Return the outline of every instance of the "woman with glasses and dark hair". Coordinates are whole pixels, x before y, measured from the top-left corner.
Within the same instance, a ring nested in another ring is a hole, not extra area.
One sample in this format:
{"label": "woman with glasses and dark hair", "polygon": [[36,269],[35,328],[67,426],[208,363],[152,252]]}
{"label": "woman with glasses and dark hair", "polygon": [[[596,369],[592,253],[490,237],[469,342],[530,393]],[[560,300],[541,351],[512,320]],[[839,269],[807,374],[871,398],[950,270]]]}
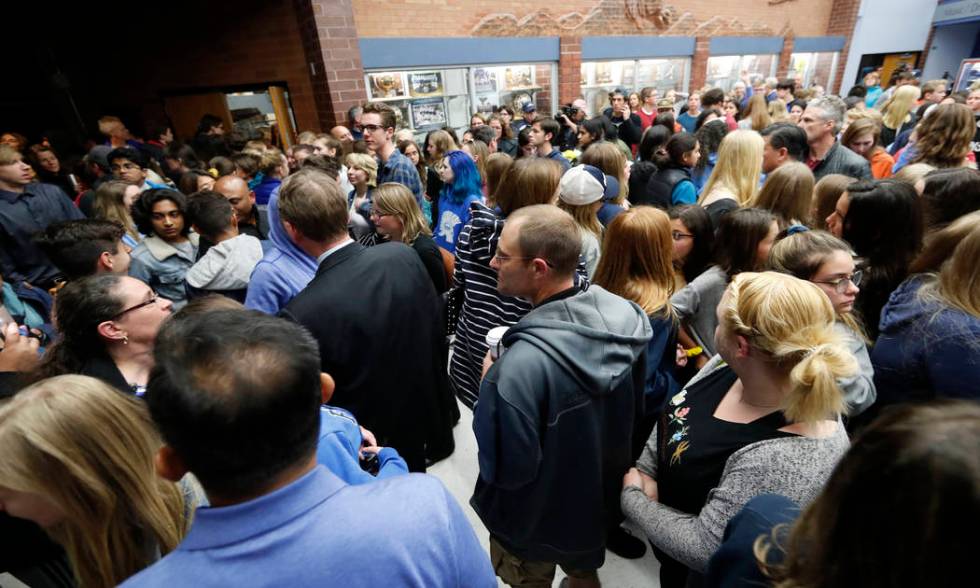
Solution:
{"label": "woman with glasses and dark hair", "polygon": [[[881,311],[892,293],[907,276],[909,266],[921,248],[923,235],[923,222],[920,199],[912,186],[895,180],[863,181],[851,183],[838,201],[834,214],[840,218],[839,226],[840,236],[852,246],[860,260],[859,266],[863,271],[865,282],[855,307],[862,319],[872,340],[877,338]],[[836,219],[828,219],[828,226],[833,229]]]}
{"label": "woman with glasses and dark hair", "polygon": [[131,253],[130,275],[143,281],[162,296],[173,302],[177,310],[187,302],[184,282],[186,271],[197,261],[198,245],[198,235],[190,233],[190,223],[186,221],[187,199],[181,192],[168,189],[153,189],[145,192],[133,203],[132,212],[133,219],[139,232],[147,236]]}
{"label": "woman with glasses and dark hair", "polygon": [[124,392],[141,396],[145,389],[153,363],[152,355],[155,337],[162,323],[171,313],[173,305],[170,301],[158,296],[148,285],[134,278],[112,274],[99,274],[70,282],[59,291],[55,311],[55,320],[62,337],[47,349],[33,379],[37,380],[65,374],[80,374],[98,378]]}
{"label": "woman with glasses and dark hair", "polygon": [[858,363],[858,371],[854,374],[837,380],[847,406],[847,415],[852,417],[864,411],[875,402],[876,396],[873,371],[869,355],[866,335],[860,321],[852,312],[862,279],[862,271],[856,269],[851,246],[827,232],[802,230],[788,235],[774,244],[769,255],[769,268],[816,284],[829,298],[837,315],[835,328],[843,337]]}

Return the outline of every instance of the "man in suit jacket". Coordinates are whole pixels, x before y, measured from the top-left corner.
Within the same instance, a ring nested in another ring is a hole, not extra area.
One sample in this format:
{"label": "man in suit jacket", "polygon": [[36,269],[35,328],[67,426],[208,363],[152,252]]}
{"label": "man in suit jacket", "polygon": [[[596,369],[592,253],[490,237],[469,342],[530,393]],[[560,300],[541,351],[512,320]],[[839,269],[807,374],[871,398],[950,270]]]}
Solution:
{"label": "man in suit jacket", "polygon": [[413,471],[425,471],[426,458],[439,459],[452,453],[453,400],[449,391],[445,357],[441,346],[440,302],[430,278],[414,249],[397,242],[366,248],[349,238],[347,202],[336,181],[317,169],[303,169],[287,178],[279,191],[279,211],[285,230],[296,245],[318,260],[316,277],[281,312],[308,329],[319,343],[323,371],[332,374],[338,387],[331,403],[351,411],[362,425],[376,434],[378,443],[396,448]]}

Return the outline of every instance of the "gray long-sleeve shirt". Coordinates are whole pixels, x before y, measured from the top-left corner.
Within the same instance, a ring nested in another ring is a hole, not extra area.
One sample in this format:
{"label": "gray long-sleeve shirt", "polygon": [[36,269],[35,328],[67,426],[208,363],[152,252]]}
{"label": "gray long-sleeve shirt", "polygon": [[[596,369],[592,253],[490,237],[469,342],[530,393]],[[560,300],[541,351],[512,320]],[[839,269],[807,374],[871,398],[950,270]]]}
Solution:
{"label": "gray long-sleeve shirt", "polygon": [[727,287],[728,277],[724,270],[717,266],[712,266],[671,297],[670,301],[675,311],[694,339],[709,357],[715,354],[714,336],[717,325],[716,309]]}
{"label": "gray long-sleeve shirt", "polygon": [[[649,499],[640,488],[628,487],[622,491],[621,502],[623,513],[642,528],[653,544],[681,563],[698,572],[704,572],[711,556],[720,545],[727,522],[752,498],[763,493],[781,494],[804,507],[814,499],[849,446],[848,436],[839,421],[833,436],[823,438],[789,437],[766,440],[750,444],[732,454],[727,461],[718,486],[710,491],[706,503],[697,515],[685,513]],[[656,429],[654,430],[637,464],[638,469],[656,479],[657,475]],[[714,357],[692,382],[700,379],[721,365],[720,357]]]}

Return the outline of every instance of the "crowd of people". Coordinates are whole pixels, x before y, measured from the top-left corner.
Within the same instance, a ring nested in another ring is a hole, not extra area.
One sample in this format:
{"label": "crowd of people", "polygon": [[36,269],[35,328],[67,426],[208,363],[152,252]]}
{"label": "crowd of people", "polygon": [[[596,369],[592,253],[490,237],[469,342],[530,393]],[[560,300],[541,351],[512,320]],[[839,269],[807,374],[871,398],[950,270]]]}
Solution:
{"label": "crowd of people", "polygon": [[[115,115],[97,121],[102,138],[69,165],[42,136],[36,143],[13,131],[0,134],[0,568],[31,586],[381,586],[551,586],[559,566],[569,587],[598,587],[607,550],[635,560],[650,546],[660,563],[660,586],[968,586],[973,524],[980,516],[980,85],[963,94],[900,70],[885,83],[872,71],[842,99],[796,81],[746,76],[730,93],[714,87],[660,97],[656,88],[610,91],[608,108],[592,114],[581,97],[547,117],[532,102],[415,137],[385,103],[366,103],[328,133],[304,132],[287,148],[225,128],[221,117],[205,115],[195,135],[178,142],[168,123],[148,124],[140,139]],[[490,535],[487,553],[461,507],[427,468],[454,453],[460,411],[471,411],[479,469],[470,504]]]}

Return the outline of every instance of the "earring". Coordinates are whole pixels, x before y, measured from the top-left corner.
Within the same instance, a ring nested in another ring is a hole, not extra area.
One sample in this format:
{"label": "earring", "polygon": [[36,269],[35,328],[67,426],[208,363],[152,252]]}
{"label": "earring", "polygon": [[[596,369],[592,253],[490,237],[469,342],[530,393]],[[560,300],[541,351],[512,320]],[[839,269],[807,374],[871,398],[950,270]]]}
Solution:
{"label": "earring", "polygon": [[123,340],[124,345],[128,345],[128,336],[124,335]]}

